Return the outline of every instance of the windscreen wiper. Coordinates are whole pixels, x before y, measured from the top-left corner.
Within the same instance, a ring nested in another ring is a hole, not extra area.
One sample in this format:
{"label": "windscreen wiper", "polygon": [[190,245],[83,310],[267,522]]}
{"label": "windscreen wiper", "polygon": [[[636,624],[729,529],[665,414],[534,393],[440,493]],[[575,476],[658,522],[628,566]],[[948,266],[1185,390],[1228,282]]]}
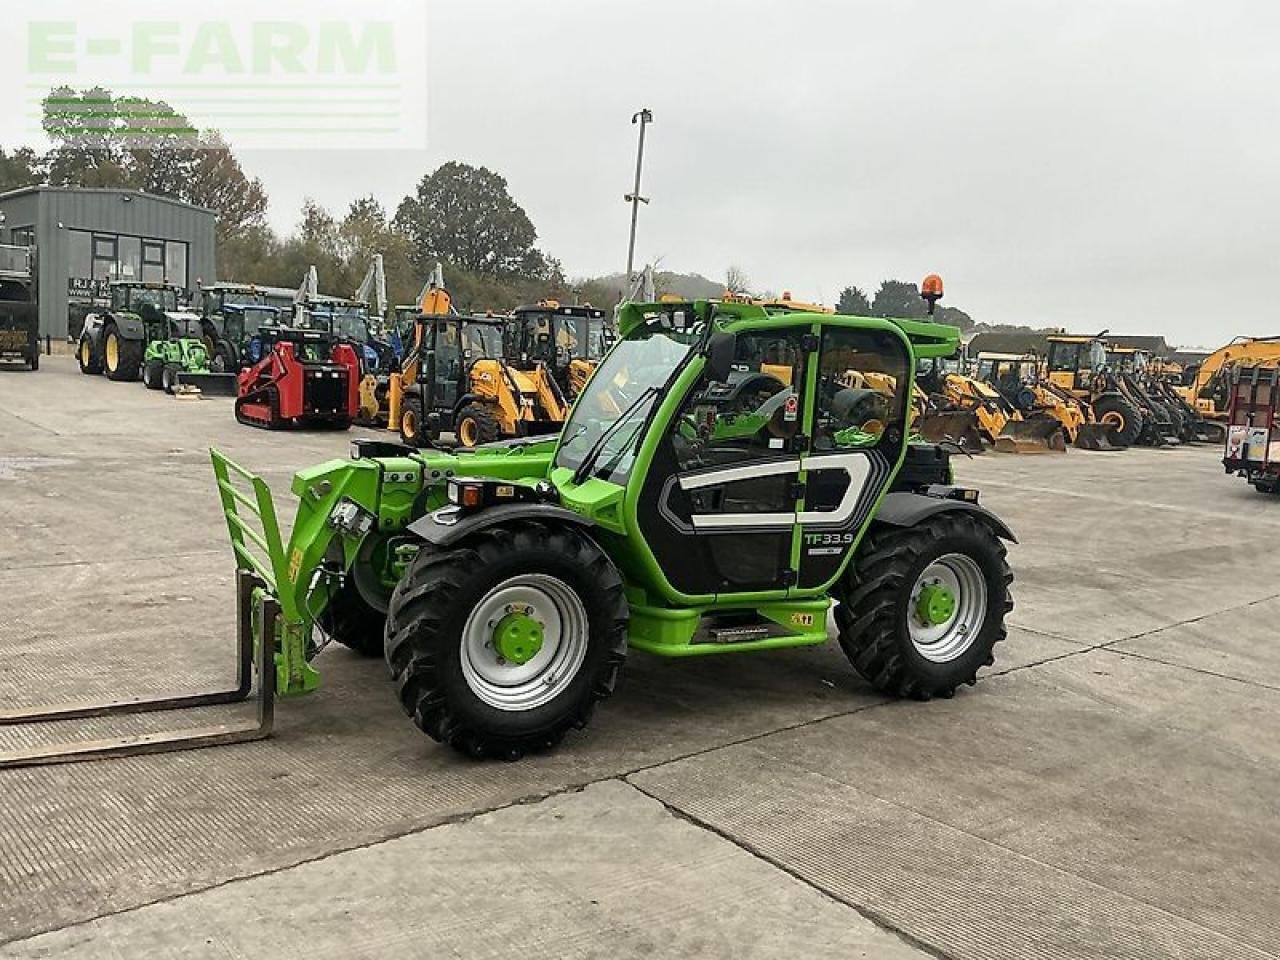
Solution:
{"label": "windscreen wiper", "polygon": [[629,418],[647,398],[659,392],[658,386],[649,386],[643,390],[609,427],[604,430],[588,450],[573,475],[572,481],[575,485],[583,482],[590,473],[603,450],[605,444]]}

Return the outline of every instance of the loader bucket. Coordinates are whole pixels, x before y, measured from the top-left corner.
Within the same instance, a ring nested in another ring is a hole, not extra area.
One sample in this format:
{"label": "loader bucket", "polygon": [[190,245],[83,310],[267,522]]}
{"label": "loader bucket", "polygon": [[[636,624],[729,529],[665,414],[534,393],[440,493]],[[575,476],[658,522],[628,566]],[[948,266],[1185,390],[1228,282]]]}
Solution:
{"label": "loader bucket", "polygon": [[1117,451],[1125,448],[1113,441],[1113,432],[1109,425],[1101,423],[1085,423],[1078,427],[1074,446],[1080,449],[1095,451]]}
{"label": "loader bucket", "polygon": [[1196,437],[1204,442],[1220,444],[1226,441],[1226,429],[1224,424],[1218,422],[1206,420],[1197,420],[1194,424]]}
{"label": "loader bucket", "polygon": [[958,444],[968,453],[979,454],[984,451],[976,414],[967,410],[955,410],[943,412],[928,412],[918,417],[915,422],[915,427],[926,440],[933,443],[948,441]]}
{"label": "loader bucket", "polygon": [[177,383],[181,386],[195,387],[205,396],[226,396],[233,397],[237,395],[238,376],[233,373],[192,372],[180,371],[177,375]]}
{"label": "loader bucket", "polygon": [[998,452],[1015,453],[1065,453],[1067,448],[1060,422],[1054,417],[1036,416],[1020,421],[1009,421],[996,439],[995,448]]}

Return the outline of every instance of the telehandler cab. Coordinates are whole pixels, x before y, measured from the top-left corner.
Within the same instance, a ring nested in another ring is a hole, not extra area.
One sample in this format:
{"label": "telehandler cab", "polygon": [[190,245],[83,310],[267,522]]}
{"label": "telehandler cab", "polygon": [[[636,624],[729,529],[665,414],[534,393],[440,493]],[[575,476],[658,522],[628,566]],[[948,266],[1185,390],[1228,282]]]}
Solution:
{"label": "telehandler cab", "polygon": [[[210,453],[242,586],[242,648],[272,657],[265,688],[288,696],[316,689],[315,655],[331,640],[388,660],[401,706],[421,731],[473,756],[511,758],[554,747],[567,731],[587,725],[596,704],[612,693],[629,649],[678,658],[817,645],[828,641],[827,617],[833,608],[838,638],[854,669],[877,690],[910,698],[949,697],[992,661],[1011,604],[1004,543],[1014,537],[1003,522],[979,505],[977,490],[955,486],[945,448],[909,442],[912,377],[917,358],[954,354],[959,330],[930,322],[775,312],[752,303],[624,303],[619,312],[619,338],[577,403],[560,437],[528,438],[450,454],[371,440],[354,440],[351,456],[297,472],[291,488],[300,503],[286,544],[266,484],[216,451]],[[894,386],[892,395],[873,409],[843,380],[851,369]]]}

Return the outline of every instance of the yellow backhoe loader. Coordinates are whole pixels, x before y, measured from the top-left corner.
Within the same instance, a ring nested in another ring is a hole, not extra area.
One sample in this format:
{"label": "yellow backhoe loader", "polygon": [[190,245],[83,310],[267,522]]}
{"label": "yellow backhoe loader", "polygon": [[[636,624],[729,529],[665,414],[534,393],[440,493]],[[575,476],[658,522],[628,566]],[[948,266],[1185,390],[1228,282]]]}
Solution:
{"label": "yellow backhoe loader", "polygon": [[1044,377],[1039,357],[1034,354],[1011,354],[984,352],[977,356],[977,378],[994,389],[1024,416],[1040,414],[1056,420],[1067,443],[1081,449],[1107,451],[1121,449],[1110,442],[1110,428],[1096,421],[1090,405]]}
{"label": "yellow backhoe loader", "polygon": [[983,440],[1000,452],[1023,453],[1066,452],[1066,441],[1060,422],[1042,411],[1034,410],[1025,415],[987,383],[961,372],[961,364],[957,359],[924,361],[917,373],[917,384],[928,397],[929,403],[924,415],[917,419],[916,426],[922,436],[933,442],[950,438],[972,452],[981,452]]}

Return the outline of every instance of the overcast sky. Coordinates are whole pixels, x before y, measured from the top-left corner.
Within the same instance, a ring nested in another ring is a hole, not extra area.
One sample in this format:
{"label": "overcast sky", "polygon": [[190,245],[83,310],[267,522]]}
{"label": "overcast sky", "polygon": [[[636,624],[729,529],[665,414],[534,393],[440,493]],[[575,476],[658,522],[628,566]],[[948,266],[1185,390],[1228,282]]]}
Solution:
{"label": "overcast sky", "polygon": [[1280,4],[1269,2],[938,0],[753,2],[556,0],[430,0],[428,30],[428,149],[362,154],[245,153],[244,161],[270,188],[272,224],[288,230],[305,195],[336,209],[370,191],[392,209],[426,170],[450,158],[485,165],[502,173],[538,228],[542,249],[561,259],[570,277],[623,269],[636,130],[628,120],[641,105],[653,109],[646,161],[638,257],[721,279],[728,264],[740,265],[755,285],[832,303],[847,283],[872,291],[883,277],[915,280],[935,270],[947,280],[947,300],[983,321],[1164,334],[1177,343],[1215,345],[1238,333],[1277,333],[1274,297],[1280,203],[1280,54]]}

